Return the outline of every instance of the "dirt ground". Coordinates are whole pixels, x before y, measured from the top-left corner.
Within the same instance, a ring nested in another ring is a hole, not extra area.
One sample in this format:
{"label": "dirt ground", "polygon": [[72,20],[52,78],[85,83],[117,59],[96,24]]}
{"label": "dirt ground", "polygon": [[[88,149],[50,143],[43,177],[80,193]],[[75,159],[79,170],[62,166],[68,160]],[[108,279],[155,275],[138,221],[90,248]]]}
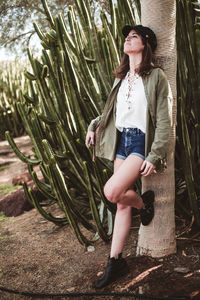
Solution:
{"label": "dirt ground", "polygon": [[[0,287],[5,287],[11,289],[36,293],[58,293],[95,292],[94,283],[102,273],[106,264],[109,253],[110,243],[106,244],[100,240],[94,243],[94,251],[90,252],[79,244],[72,230],[68,225],[63,227],[58,227],[54,224],[47,221],[34,209],[16,217],[0,217]],[[193,229],[182,235],[180,233],[185,231],[187,224],[182,220],[176,218],[177,248],[177,253],[160,259],[141,256],[136,258],[136,252],[137,238],[139,226],[139,219],[135,217],[133,223],[124,251],[123,255],[127,260],[130,269],[130,273],[100,291],[106,292],[129,292],[143,295],[149,295],[148,298],[141,297],[141,299],[159,299],[156,297],[169,297],[167,299],[200,299],[200,234],[197,230]],[[14,162],[20,165],[19,161],[13,161],[10,168],[0,172],[0,184],[11,181],[11,177],[20,169],[13,166]],[[37,297],[11,294],[0,290],[0,300],[27,299],[44,299],[38,295]],[[134,297],[116,296],[102,296],[82,296],[72,298],[84,300],[91,299],[134,299]],[[47,296],[45,299],[70,299],[68,297],[53,297]],[[54,214],[59,213],[55,207]],[[0,154],[2,159],[4,154]],[[7,181],[4,179],[7,175]]]}

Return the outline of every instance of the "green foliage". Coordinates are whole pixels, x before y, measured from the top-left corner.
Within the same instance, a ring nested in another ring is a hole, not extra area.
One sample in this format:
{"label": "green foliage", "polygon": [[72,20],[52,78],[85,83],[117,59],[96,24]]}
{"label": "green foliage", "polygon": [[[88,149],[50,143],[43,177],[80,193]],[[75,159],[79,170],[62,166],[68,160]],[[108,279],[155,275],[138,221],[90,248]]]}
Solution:
{"label": "green foliage", "polygon": [[200,162],[200,102],[200,49],[200,24],[199,13],[200,3],[191,1],[177,0],[177,34],[178,68],[177,92],[178,96],[177,133],[176,158],[176,171],[177,182],[181,183],[181,191],[177,197],[177,210],[185,216],[189,216],[193,215],[196,223],[200,226],[200,214],[199,209],[200,205],[199,201],[200,197],[200,180],[199,176]]}
{"label": "green foliage", "polygon": [[2,171],[8,168],[9,168],[9,163],[8,165],[4,165],[0,166],[0,171]]}
{"label": "green foliage", "polygon": [[4,222],[6,219],[5,213],[4,212],[0,212],[0,222]]}
{"label": "green foliage", "polygon": [[[0,3],[0,46],[5,48],[8,53],[17,54],[19,59],[26,51],[27,45],[29,45],[35,33],[33,26],[31,26],[33,21],[37,22],[44,31],[48,31],[48,22],[47,15],[45,15],[43,9],[42,4],[40,0],[15,0],[9,1],[5,0],[1,0]],[[63,12],[65,17],[67,17],[68,9],[70,5],[75,7],[74,0],[56,0],[54,1],[49,1],[48,6],[49,4],[50,11],[57,15],[61,12]],[[89,2],[91,7],[92,15],[99,15],[99,10],[103,8],[103,9],[107,10],[109,9],[107,0],[90,0]],[[35,48],[32,42],[32,46],[35,52],[37,51],[37,44]]]}
{"label": "green foliage", "polygon": [[16,191],[19,187],[18,185],[8,184],[0,184],[0,192],[6,195],[9,194],[10,194]]}
{"label": "green foliage", "polygon": [[[8,239],[14,237],[14,235],[4,235],[3,233],[3,236],[0,232],[0,241],[3,240]],[[1,269],[0,270],[0,276],[3,275]]]}
{"label": "green foliage", "polygon": [[26,93],[28,88],[28,81],[23,73],[23,66],[24,68],[28,67],[27,62],[22,64],[14,62],[16,63],[5,63],[1,64],[0,69],[0,140],[5,140],[5,130],[9,130],[14,137],[22,135],[24,132],[24,127],[22,124],[20,116],[17,109],[16,104],[20,97],[20,90]]}
{"label": "green foliage", "polygon": [[[91,119],[101,114],[113,81],[112,73],[118,64],[120,59],[123,47],[123,38],[121,34],[121,28],[126,23],[134,24],[138,10],[132,9],[130,0],[116,2],[109,0],[112,24],[103,10],[101,13],[102,27],[98,28],[92,15],[89,0],[75,0],[75,7],[69,6],[67,23],[62,13],[53,18],[45,0],[42,0],[44,12],[49,22],[49,29],[46,33],[36,23],[34,26],[43,47],[41,58],[35,58],[28,48],[28,56],[33,70],[24,74],[29,80],[28,93],[22,94],[17,104],[17,108],[27,132],[31,138],[34,146],[31,157],[25,157],[16,146],[7,132],[7,137],[16,154],[28,164],[29,171],[39,190],[49,199],[45,209],[35,196],[33,191],[24,184],[25,195],[45,218],[59,225],[70,224],[81,244],[86,245],[93,243],[100,236],[104,241],[108,241],[112,233],[113,217],[115,206],[108,202],[103,195],[103,187],[107,179],[112,174],[112,166],[109,162],[99,159],[94,163],[92,159],[92,151],[87,149],[84,144],[87,127]],[[177,41],[178,47],[178,105],[179,105],[176,155],[177,209],[181,213],[191,216],[191,210],[197,224],[199,224],[199,179],[195,183],[199,165],[199,87],[197,83],[199,79],[198,34],[198,27],[195,23],[195,9],[188,0],[186,9],[181,7],[185,2],[177,1],[178,11]],[[64,215],[63,219],[53,216],[47,209],[53,204],[58,206]],[[34,170],[34,165],[39,165],[45,181],[39,181]],[[84,226],[93,236],[83,235],[80,225]],[[194,28],[196,28],[196,40],[194,36]],[[185,199],[186,190],[189,200]]]}
{"label": "green foliage", "polygon": [[[112,71],[118,66],[123,45],[123,38],[121,30],[125,20],[135,23],[135,13],[133,8],[127,12],[127,7],[131,7],[129,0],[124,1],[123,5],[114,6],[114,1],[109,1],[113,12],[111,25],[104,11],[101,12],[102,26],[101,30],[96,27],[89,1],[75,0],[75,7],[70,6],[68,10],[68,23],[62,14],[55,17],[52,16],[45,0],[42,0],[44,12],[49,23],[49,30],[45,33],[38,24],[34,22],[34,27],[41,41],[43,48],[41,58],[35,58],[28,48],[28,55],[32,70],[24,73],[29,80],[28,93],[22,93],[17,104],[17,108],[23,123],[34,145],[31,157],[24,156],[16,146],[10,134],[6,131],[6,137],[10,145],[21,160],[27,163],[31,175],[38,188],[49,200],[47,205],[38,201],[33,191],[24,184],[25,195],[28,199],[46,219],[59,225],[70,224],[81,244],[88,245],[100,237],[107,242],[111,236],[113,223],[113,213],[115,213],[115,206],[108,202],[103,195],[103,187],[108,177],[112,172],[112,164],[99,159],[95,164],[92,160],[92,151],[85,148],[85,137],[88,125],[91,119],[102,113],[105,102],[113,82]],[[62,218],[54,216],[48,211],[48,206],[57,204],[64,215]],[[34,170],[34,165],[39,165],[44,178],[44,182],[39,180]],[[83,235],[80,224],[90,231],[90,237]],[[120,20],[123,15],[123,24]]]}

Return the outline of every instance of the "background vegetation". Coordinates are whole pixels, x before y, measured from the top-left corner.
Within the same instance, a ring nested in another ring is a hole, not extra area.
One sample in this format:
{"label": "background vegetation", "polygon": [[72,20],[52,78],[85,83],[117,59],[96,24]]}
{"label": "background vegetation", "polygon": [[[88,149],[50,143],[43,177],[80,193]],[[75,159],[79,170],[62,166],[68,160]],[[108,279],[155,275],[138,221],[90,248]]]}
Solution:
{"label": "background vegetation", "polygon": [[[40,0],[15,0],[11,1],[1,0],[0,3],[0,46],[6,47],[7,51],[11,54],[16,54],[20,58],[26,51],[27,47],[29,47],[31,40],[35,38],[36,34],[31,22],[36,21],[38,25],[42,27],[44,31],[48,30],[48,23]],[[50,9],[53,13],[55,15],[61,12],[64,16],[64,18],[67,18],[67,14],[70,6],[75,7],[75,4],[73,0],[55,0],[53,1],[48,1],[48,5]],[[89,0],[92,15],[96,20],[98,22],[100,10],[104,9],[109,12],[109,4],[107,0]],[[34,48],[34,52],[38,51],[38,43],[32,43],[32,47]]]}
{"label": "background vegetation", "polygon": [[[48,31],[42,24],[34,23],[34,29],[40,39],[43,50],[40,58],[34,57],[28,48],[28,55],[32,70],[26,71],[25,75],[27,84],[14,102],[27,133],[31,138],[34,144],[32,157],[25,157],[16,146],[12,138],[12,134],[6,133],[8,141],[22,161],[26,162],[35,183],[48,200],[44,203],[39,203],[31,190],[24,185],[25,192],[28,198],[45,218],[57,224],[64,224],[69,223],[75,231],[77,237],[82,244],[87,245],[100,237],[106,241],[111,237],[115,207],[107,202],[102,192],[104,183],[112,172],[112,165],[104,160],[98,160],[92,163],[92,150],[88,151],[84,144],[85,135],[89,121],[101,113],[113,82],[112,72],[118,64],[122,55],[123,39],[120,28],[128,23],[135,24],[140,16],[140,4],[138,0],[133,3],[129,0],[121,1],[109,1],[108,15],[103,8],[100,14],[101,26],[97,26],[89,0],[75,0],[73,6],[69,6],[65,18],[61,12],[53,16],[45,0],[42,0],[42,13],[48,23]],[[198,171],[200,164],[199,104],[200,92],[199,79],[200,47],[199,17],[200,15],[199,4],[193,1],[177,0],[177,40],[178,62],[177,84],[178,102],[176,156],[176,214],[200,225],[199,211],[200,203],[200,193]],[[50,215],[47,206],[56,205],[65,213],[63,218]],[[94,234],[89,240],[81,233],[80,224]],[[35,165],[39,166],[45,180],[39,181],[34,170]],[[136,189],[140,188],[139,182]]]}

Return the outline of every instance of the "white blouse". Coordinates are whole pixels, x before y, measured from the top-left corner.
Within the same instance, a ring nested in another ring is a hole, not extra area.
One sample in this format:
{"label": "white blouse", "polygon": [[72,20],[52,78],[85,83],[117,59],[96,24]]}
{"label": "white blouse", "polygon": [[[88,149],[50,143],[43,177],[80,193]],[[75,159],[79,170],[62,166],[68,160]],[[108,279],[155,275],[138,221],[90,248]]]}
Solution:
{"label": "white blouse", "polygon": [[136,75],[135,80],[130,81],[129,72],[128,72],[125,77],[122,81],[118,93],[117,97],[116,114],[116,120],[115,125],[118,130],[123,132],[123,128],[138,128],[145,133],[146,131],[146,117],[147,101],[145,93],[143,84],[142,77]]}

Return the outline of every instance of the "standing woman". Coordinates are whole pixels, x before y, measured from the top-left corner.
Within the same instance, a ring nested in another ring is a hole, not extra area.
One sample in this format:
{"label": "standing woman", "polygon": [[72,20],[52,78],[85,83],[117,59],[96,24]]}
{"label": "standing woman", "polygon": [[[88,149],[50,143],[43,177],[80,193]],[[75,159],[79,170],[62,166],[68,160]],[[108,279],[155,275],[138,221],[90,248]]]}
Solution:
{"label": "standing woman", "polygon": [[140,196],[133,189],[134,184],[140,176],[148,176],[155,172],[163,171],[166,165],[166,156],[168,139],[171,127],[171,96],[168,82],[164,73],[160,68],[154,66],[153,61],[153,54],[156,48],[157,44],[156,36],[150,28],[139,25],[133,26],[127,25],[121,30],[125,37],[124,54],[120,65],[116,70],[114,74],[116,78],[110,94],[108,98],[102,115],[98,117],[90,123],[86,137],[86,145],[88,148],[91,142],[95,149],[96,156],[105,158],[114,161],[114,173],[107,182],[104,188],[105,197],[110,201],[117,204],[117,209],[116,213],[110,254],[105,272],[103,276],[96,284],[96,288],[101,288],[105,286],[123,275],[129,272],[126,260],[122,256],[122,251],[131,226],[132,216],[132,207],[137,208],[141,217],[141,221],[144,226],[148,225],[152,221],[154,214],[154,192],[149,190]]}

